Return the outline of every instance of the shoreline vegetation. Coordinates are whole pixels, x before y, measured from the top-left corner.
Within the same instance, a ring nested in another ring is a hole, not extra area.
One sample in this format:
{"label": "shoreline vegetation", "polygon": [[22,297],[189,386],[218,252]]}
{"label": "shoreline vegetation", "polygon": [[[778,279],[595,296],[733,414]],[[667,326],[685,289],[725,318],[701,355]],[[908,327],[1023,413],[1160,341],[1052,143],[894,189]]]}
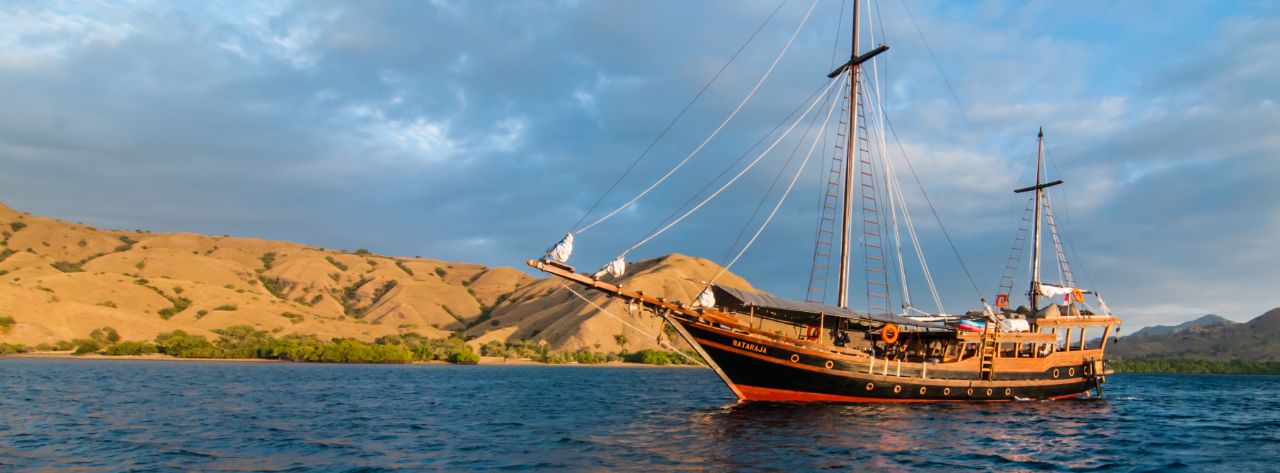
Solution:
{"label": "shoreline vegetation", "polygon": [[[342,337],[324,341],[309,335],[293,335],[277,338],[247,326],[234,326],[213,331],[220,336],[214,341],[179,330],[158,335],[154,342],[138,341],[120,341],[118,334],[109,327],[93,331],[91,338],[30,346],[19,344],[0,343],[0,355],[32,358],[101,359],[152,361],[178,360],[189,361],[397,364],[525,365],[672,366],[694,367],[702,366],[676,353],[649,349],[630,352],[551,351],[539,343],[524,340],[503,342],[491,341],[481,346],[479,354],[459,336],[431,340],[415,333],[381,337],[370,343]],[[1178,374],[1280,375],[1280,362],[1226,361],[1181,358],[1167,359],[1108,360],[1108,367],[1119,373]]]}
{"label": "shoreline vegetation", "polygon": [[1119,373],[1185,374],[1232,374],[1255,375],[1280,375],[1280,362],[1259,362],[1239,360],[1225,361],[1217,361],[1185,358],[1165,359],[1146,358],[1142,359],[1119,360],[1109,361],[1107,366]]}
{"label": "shoreline vegetation", "polygon": [[461,336],[432,339],[412,332],[381,337],[369,343],[346,337],[325,341],[311,335],[290,335],[278,338],[245,324],[212,330],[219,337],[214,340],[180,330],[160,334],[152,341],[123,341],[112,327],[96,328],[88,338],[34,346],[0,343],[0,355],[46,353],[54,357],[75,356],[128,359],[179,359],[229,361],[233,360],[338,363],[406,364],[413,363],[447,363],[467,365],[481,364],[482,357],[499,363],[524,364],[573,364],[590,365],[628,363],[647,365],[679,365],[692,364],[688,359],[676,353],[647,349],[634,352],[594,352],[584,349],[573,351],[552,351],[546,345],[531,341],[491,341],[481,346],[478,354]]}

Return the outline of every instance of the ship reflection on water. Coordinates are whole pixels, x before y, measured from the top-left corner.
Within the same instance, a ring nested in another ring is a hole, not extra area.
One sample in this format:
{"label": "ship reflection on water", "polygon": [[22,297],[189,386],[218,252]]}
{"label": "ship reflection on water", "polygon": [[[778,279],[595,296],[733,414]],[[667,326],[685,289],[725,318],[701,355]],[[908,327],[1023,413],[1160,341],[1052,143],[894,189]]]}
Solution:
{"label": "ship reflection on water", "polygon": [[1115,435],[1110,406],[1105,398],[1061,401],[996,403],[876,404],[735,403],[696,415],[696,424],[705,429],[707,444],[700,449],[721,452],[718,456],[728,468],[751,468],[762,464],[783,465],[788,469],[854,468],[888,469],[939,468],[989,468],[1000,465],[1037,469],[1087,469],[1107,466],[1107,461],[1086,453],[1100,440]]}

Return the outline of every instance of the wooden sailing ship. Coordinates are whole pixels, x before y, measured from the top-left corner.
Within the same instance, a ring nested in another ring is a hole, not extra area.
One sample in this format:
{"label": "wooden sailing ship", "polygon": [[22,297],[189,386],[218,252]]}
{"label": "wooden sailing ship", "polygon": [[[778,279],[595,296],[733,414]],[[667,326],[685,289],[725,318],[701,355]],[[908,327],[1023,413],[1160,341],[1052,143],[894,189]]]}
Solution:
{"label": "wooden sailing ship", "polygon": [[[718,375],[740,400],[849,402],[1006,401],[1021,399],[1060,399],[1100,391],[1108,372],[1102,359],[1108,338],[1121,321],[1110,313],[1096,292],[1075,288],[1055,229],[1053,237],[1067,284],[1045,284],[1040,279],[1041,225],[1048,202],[1044,190],[1063,181],[1042,182],[1043,132],[1039,134],[1035,185],[1014,192],[1030,194],[1031,250],[1029,306],[1008,310],[1009,294],[998,294],[995,309],[983,302],[983,309],[958,317],[942,313],[915,315],[906,306],[900,314],[870,304],[865,312],[850,309],[848,298],[852,229],[856,222],[855,163],[868,163],[855,152],[865,150],[858,119],[865,119],[858,102],[862,64],[888,49],[887,44],[858,55],[858,12],[854,1],[851,59],[828,76],[847,79],[849,107],[843,135],[845,156],[835,162],[843,166],[840,223],[838,294],[836,305],[779,298],[767,294],[709,283],[698,301],[666,300],[610,282],[606,275],[622,273],[621,257],[595,275],[581,274],[566,264],[565,242],[529,265],[556,277],[644,308],[668,321]],[[1084,305],[1086,294],[1098,297],[1100,314]],[[871,243],[869,230],[862,236],[864,251]],[[1012,287],[1013,277],[1005,276],[1001,290]]]}

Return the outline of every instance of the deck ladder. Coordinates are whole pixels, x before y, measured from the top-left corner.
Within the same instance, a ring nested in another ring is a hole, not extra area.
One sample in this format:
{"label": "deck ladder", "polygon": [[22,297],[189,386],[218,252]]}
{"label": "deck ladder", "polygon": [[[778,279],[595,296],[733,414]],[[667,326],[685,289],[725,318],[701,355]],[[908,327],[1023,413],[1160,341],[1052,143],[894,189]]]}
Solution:
{"label": "deck ladder", "polygon": [[998,348],[998,344],[996,341],[996,332],[990,321],[983,333],[981,341],[981,357],[980,361],[981,365],[981,380],[990,381],[995,379],[994,360],[997,354]]}

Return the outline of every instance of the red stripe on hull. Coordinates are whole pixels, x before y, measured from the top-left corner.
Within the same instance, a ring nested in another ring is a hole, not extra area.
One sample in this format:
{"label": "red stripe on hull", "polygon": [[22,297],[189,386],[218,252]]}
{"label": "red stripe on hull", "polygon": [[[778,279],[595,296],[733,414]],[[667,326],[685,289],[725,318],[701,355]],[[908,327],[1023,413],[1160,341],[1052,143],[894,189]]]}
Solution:
{"label": "red stripe on hull", "polygon": [[[949,399],[945,400],[937,399],[901,399],[837,395],[777,389],[742,385],[735,386],[742,393],[744,401],[795,402],[881,403],[941,402],[1009,402],[1013,399]],[[1049,399],[1055,400],[1076,397],[1079,393],[1053,397]]]}
{"label": "red stripe on hull", "polygon": [[[872,402],[891,402],[895,403],[916,402],[979,401],[967,399],[945,400],[913,399],[898,399],[871,397],[850,396],[805,392],[740,385],[736,387],[744,394],[745,400],[752,401],[799,402],[853,402],[857,403]],[[987,402],[1001,401],[1003,400],[990,400]]]}

